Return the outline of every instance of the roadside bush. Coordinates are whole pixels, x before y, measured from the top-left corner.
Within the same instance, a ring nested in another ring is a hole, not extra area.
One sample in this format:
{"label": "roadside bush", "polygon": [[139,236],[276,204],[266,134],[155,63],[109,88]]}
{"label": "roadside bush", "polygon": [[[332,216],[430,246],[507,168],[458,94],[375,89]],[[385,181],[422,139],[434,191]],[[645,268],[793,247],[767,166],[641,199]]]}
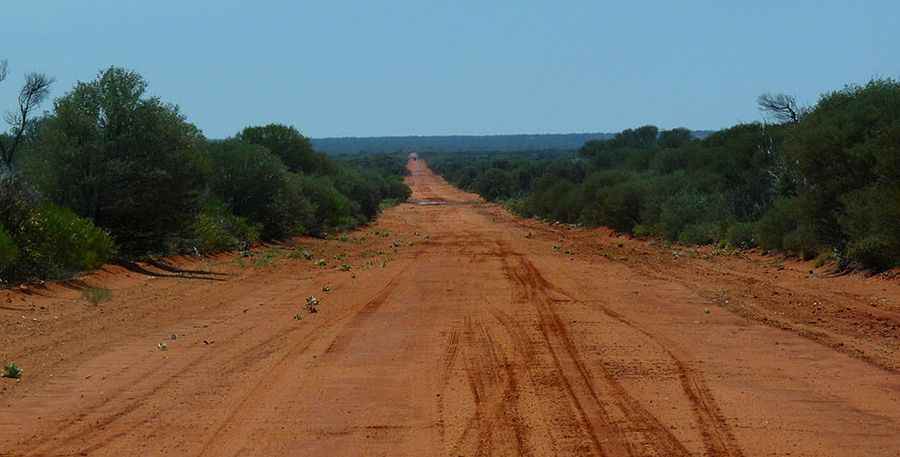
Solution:
{"label": "roadside bush", "polygon": [[678,234],[678,242],[687,245],[700,245],[709,244],[717,241],[719,237],[719,228],[716,223],[705,223],[690,224],[683,227]]}
{"label": "roadside bush", "polygon": [[815,204],[805,197],[794,197],[792,198],[781,198],[775,201],[772,207],[762,217],[756,225],[756,233],[759,246],[767,250],[782,250],[800,256],[805,259],[810,259],[815,257],[822,246],[818,239],[814,222],[809,216],[814,213],[810,208]]}
{"label": "roadside bush", "polygon": [[284,183],[271,204],[272,214],[276,218],[267,225],[267,239],[282,239],[297,235],[308,233],[318,224],[316,217],[316,206],[310,199],[309,195],[304,186],[302,176],[294,173],[287,173],[284,178]]}
{"label": "roadside bush", "polygon": [[514,181],[508,172],[497,168],[489,169],[473,182],[472,187],[477,193],[489,201],[495,201],[513,196],[514,188]]}
{"label": "roadside bush", "polygon": [[749,249],[757,246],[757,244],[754,232],[755,230],[754,224],[745,222],[738,222],[729,226],[725,235],[725,242],[731,247],[741,249]]}
{"label": "roadside bush", "polygon": [[[690,244],[703,244],[699,240],[715,241],[718,237],[717,230],[713,229],[715,221],[725,220],[725,210],[721,195],[711,194],[705,194],[695,191],[682,191],[664,202],[661,209],[660,218],[660,226],[665,237],[671,241],[678,240]],[[690,227],[687,233],[682,240],[681,233]]]}
{"label": "roadside bush", "polygon": [[0,273],[2,273],[12,266],[18,255],[18,249],[14,241],[6,230],[4,226],[0,223]]}
{"label": "roadside bush", "polygon": [[887,270],[897,265],[900,255],[895,244],[888,240],[874,236],[870,236],[865,238],[853,241],[849,245],[847,251],[848,258],[858,262],[867,267],[877,270]]}
{"label": "roadside bush", "polygon": [[817,257],[821,245],[817,242],[817,238],[812,226],[808,224],[800,224],[796,229],[786,234],[783,240],[783,249],[800,257],[805,260],[809,260]]}
{"label": "roadside bush", "polygon": [[194,224],[192,229],[195,239],[197,250],[202,253],[210,253],[241,248],[244,243],[251,244],[259,240],[259,228],[251,224],[244,218],[237,216],[230,212],[226,206],[220,202],[213,201],[206,204]]}
{"label": "roadside bush", "polygon": [[796,229],[798,225],[798,218],[794,206],[795,199],[781,198],[774,202],[773,206],[763,215],[756,225],[756,236],[760,247],[766,250],[780,250],[784,249],[784,239],[786,235]]}
{"label": "roadside bush", "polygon": [[175,241],[186,232],[199,210],[200,193],[204,186],[203,155],[206,142],[198,128],[187,122],[176,106],[164,103],[158,98],[144,96],[148,84],[135,72],[113,67],[103,71],[94,81],[78,83],[73,90],[56,100],[53,113],[42,122],[38,151],[43,156],[46,178],[39,181],[45,185],[44,193],[56,203],[72,209],[80,216],[89,218],[114,236],[125,254],[166,253]]}
{"label": "roadside bush", "polygon": [[315,212],[314,225],[309,228],[312,234],[319,235],[332,229],[351,227],[365,221],[354,217],[354,211],[353,202],[347,197],[337,190],[332,180],[328,177],[299,176],[298,178],[303,194],[308,197]]}
{"label": "roadside bush", "polygon": [[873,269],[886,269],[900,263],[900,185],[890,186],[886,184],[873,186],[846,195],[842,200],[846,213],[840,218],[841,226],[849,239],[847,257]]}
{"label": "roadside bush", "polygon": [[252,224],[259,224],[261,228],[260,236],[264,239],[277,239],[301,233],[309,223],[313,209],[296,179],[288,172],[279,158],[262,146],[256,146],[236,140],[227,140],[210,145],[210,155],[212,166],[211,185],[214,195],[221,200],[234,215],[244,218]]}
{"label": "roadside bush", "polygon": [[47,203],[33,212],[31,218],[21,227],[16,235],[21,254],[16,270],[20,277],[62,278],[80,271],[92,270],[101,266],[112,258],[116,253],[116,247],[111,237],[87,219],[77,216],[73,211]]}
{"label": "roadside bush", "polygon": [[383,181],[382,192],[383,197],[396,200],[402,202],[407,200],[412,196],[412,191],[409,186],[404,183],[401,178],[393,178],[389,177]]}
{"label": "roadside bush", "polygon": [[661,230],[659,227],[650,225],[642,224],[637,224],[633,229],[633,235],[640,238],[649,237],[655,237],[660,235]]}
{"label": "roadside bush", "polygon": [[[638,182],[629,181],[613,185],[595,193],[594,199],[586,196],[587,202],[594,201],[585,208],[583,216],[585,223],[592,225],[604,225],[621,232],[630,233],[641,220],[641,214],[645,192]],[[589,181],[584,185],[588,186]]]}
{"label": "roadside bush", "polygon": [[327,157],[315,151],[310,140],[293,127],[277,124],[271,124],[264,126],[247,127],[235,137],[246,143],[262,146],[280,158],[290,172],[301,172],[305,174],[330,174],[334,171]]}
{"label": "roadside bush", "polygon": [[78,216],[72,210],[47,203],[36,214],[29,229],[29,242],[25,245],[30,254],[34,257],[47,259],[46,264],[56,269],[56,274],[67,275],[80,271],[92,270],[101,266],[112,258],[116,252],[116,247],[111,237],[87,219]]}

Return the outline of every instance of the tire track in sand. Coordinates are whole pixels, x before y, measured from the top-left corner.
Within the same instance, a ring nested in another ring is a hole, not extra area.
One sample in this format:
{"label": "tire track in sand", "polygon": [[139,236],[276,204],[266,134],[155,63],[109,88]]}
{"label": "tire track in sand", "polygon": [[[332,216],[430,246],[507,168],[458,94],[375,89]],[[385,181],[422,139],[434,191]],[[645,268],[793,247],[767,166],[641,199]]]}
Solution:
{"label": "tire track in sand", "polygon": [[[284,366],[304,353],[314,343],[321,337],[325,330],[346,326],[346,324],[362,315],[374,313],[383,305],[390,294],[396,288],[398,278],[403,276],[415,259],[415,257],[389,280],[387,284],[367,302],[363,306],[317,328],[311,337],[284,354],[270,371],[274,376],[262,377],[244,397],[232,407],[230,412],[205,442],[199,456],[209,455],[213,446],[228,429],[236,423],[241,415],[245,415],[249,405],[260,402],[268,393],[280,384],[280,378],[285,375]],[[333,351],[340,334],[328,346]]]}
{"label": "tire track in sand", "polygon": [[[599,454],[612,456],[625,455],[632,456],[641,452],[627,433],[638,431],[645,438],[640,444],[642,448],[649,448],[657,456],[691,456],[690,452],[664,425],[625,390],[612,373],[601,366],[603,392],[609,393],[609,398],[601,399],[593,377],[587,368],[576,346],[552,305],[553,301],[550,295],[555,289],[524,256],[510,253],[503,258],[503,266],[509,277],[520,286],[522,298],[535,305],[539,320],[540,329],[544,344],[551,352],[561,381],[565,384],[572,399],[581,411],[591,410],[591,414],[582,414]],[[626,419],[624,425],[612,420],[612,412],[617,412]],[[607,438],[601,446],[600,437]]]}
{"label": "tire track in sand", "polygon": [[[467,316],[465,320],[463,357],[465,373],[475,406],[474,414],[469,418],[460,437],[452,448],[451,455],[470,455],[479,457],[503,454],[522,456],[534,455],[528,443],[528,430],[525,426],[519,412],[519,382],[515,370],[487,327],[480,321],[475,325],[471,316]],[[514,443],[514,449],[510,449],[510,443]]]}
{"label": "tire track in sand", "polygon": [[[699,427],[707,455],[727,457],[743,457],[743,453],[705,381],[701,373],[691,367],[676,352],[674,345],[642,328],[628,319],[605,306],[600,305],[599,309],[610,318],[619,322],[640,333],[652,341],[672,360],[685,394],[690,403]],[[652,425],[656,437],[664,437],[666,446],[673,446],[667,452],[683,447],[663,425],[626,392],[626,391],[604,367],[603,374],[609,384],[617,393],[616,397],[627,407],[623,410],[630,420],[636,420]],[[522,269],[527,272],[526,283],[533,283],[543,290],[547,301],[543,306],[556,327],[565,330],[564,325],[549,304],[551,300],[547,292],[557,293],[575,302],[580,301],[548,282],[528,260],[520,256],[519,261]]]}

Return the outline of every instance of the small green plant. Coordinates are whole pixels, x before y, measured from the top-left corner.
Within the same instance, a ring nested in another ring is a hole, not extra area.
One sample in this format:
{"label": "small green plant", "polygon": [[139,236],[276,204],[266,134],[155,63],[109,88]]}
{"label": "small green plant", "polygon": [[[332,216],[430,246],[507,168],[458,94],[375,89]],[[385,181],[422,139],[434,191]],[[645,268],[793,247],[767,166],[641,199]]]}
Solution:
{"label": "small green plant", "polygon": [[293,317],[293,319],[299,321],[303,319],[303,317],[301,313],[296,313]]}
{"label": "small green plant", "polygon": [[339,241],[343,242],[347,242],[349,241],[349,237],[345,234],[341,234],[338,238]]}
{"label": "small green plant", "polygon": [[348,264],[345,263],[340,266],[340,270],[343,271],[350,271],[352,268],[353,267],[349,264]]}
{"label": "small green plant", "polygon": [[85,300],[94,305],[104,302],[108,301],[112,298],[112,293],[110,289],[92,287],[88,287],[82,291],[82,295]]}
{"label": "small green plant", "polygon": [[5,366],[1,377],[13,379],[20,379],[22,375],[23,370],[14,363],[10,362]]}
{"label": "small green plant", "polygon": [[158,343],[157,347],[159,351],[166,351],[168,350],[168,346],[165,342],[162,342]]}
{"label": "small green plant", "polygon": [[322,291],[325,292],[329,292],[331,291],[331,287],[327,286],[323,286]]}
{"label": "small green plant", "polygon": [[309,250],[299,247],[290,253],[288,257],[292,259],[297,259],[312,260],[313,254]]}
{"label": "small green plant", "polygon": [[324,267],[327,265],[327,261],[324,259],[319,259],[316,263],[316,265],[320,267]]}
{"label": "small green plant", "polygon": [[273,249],[269,249],[261,254],[255,261],[255,267],[265,267],[270,265],[276,260],[278,256],[278,252]]}

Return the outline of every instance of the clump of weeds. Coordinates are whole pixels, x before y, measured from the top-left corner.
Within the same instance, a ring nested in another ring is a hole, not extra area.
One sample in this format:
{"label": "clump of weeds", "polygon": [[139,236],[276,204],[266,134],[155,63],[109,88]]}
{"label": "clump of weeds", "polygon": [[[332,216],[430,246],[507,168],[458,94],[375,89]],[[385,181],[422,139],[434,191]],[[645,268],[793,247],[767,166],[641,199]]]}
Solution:
{"label": "clump of weeds", "polygon": [[289,258],[293,259],[297,259],[312,260],[313,254],[309,250],[299,247],[293,251],[289,254]]}
{"label": "clump of weeds", "polygon": [[0,374],[0,377],[12,379],[20,379],[22,375],[23,370],[14,363],[10,361],[4,368],[2,374]]}
{"label": "clump of weeds", "polygon": [[274,249],[268,249],[260,255],[257,258],[254,263],[256,267],[265,267],[271,265],[278,257],[278,252]]}
{"label": "clump of weeds", "polygon": [[85,300],[92,304],[96,305],[103,302],[109,301],[112,297],[112,293],[109,289],[93,287],[88,287],[82,291],[82,295]]}

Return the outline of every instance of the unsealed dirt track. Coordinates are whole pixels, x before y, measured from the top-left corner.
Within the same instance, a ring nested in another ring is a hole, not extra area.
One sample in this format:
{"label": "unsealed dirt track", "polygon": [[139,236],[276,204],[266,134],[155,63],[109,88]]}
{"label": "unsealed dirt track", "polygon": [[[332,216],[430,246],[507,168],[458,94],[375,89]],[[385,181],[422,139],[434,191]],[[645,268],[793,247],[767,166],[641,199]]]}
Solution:
{"label": "unsealed dirt track", "polygon": [[[0,380],[0,456],[513,456],[900,456],[900,288],[895,280],[854,275],[831,277],[806,265],[757,256],[722,256],[710,251],[666,248],[596,230],[576,230],[522,220],[446,184],[420,161],[410,163],[413,198],[343,241],[300,239],[298,243],[329,264],[320,268],[289,246],[262,247],[249,259],[230,254],[208,259],[175,259],[166,264],[106,268],[75,282],[8,291],[0,295],[0,362],[15,360],[25,371],[22,381]],[[86,286],[111,288],[112,300],[90,305],[81,296]],[[309,294],[321,300],[318,314],[301,312]]]}

